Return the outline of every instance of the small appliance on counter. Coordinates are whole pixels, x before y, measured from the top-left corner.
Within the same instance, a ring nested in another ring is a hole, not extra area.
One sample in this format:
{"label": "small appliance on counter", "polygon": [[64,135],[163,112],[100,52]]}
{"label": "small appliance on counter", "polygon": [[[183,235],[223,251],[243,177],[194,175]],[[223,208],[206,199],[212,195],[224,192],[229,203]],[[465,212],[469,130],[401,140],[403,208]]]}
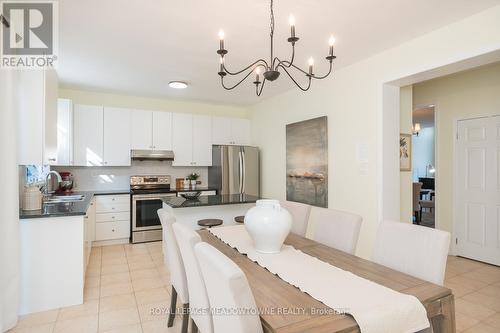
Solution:
{"label": "small appliance on counter", "polygon": [[56,191],[59,193],[70,193],[74,192],[72,190],[74,186],[74,178],[71,172],[70,172],[62,171],[64,172],[60,172],[60,177],[61,175],[62,180],[59,185],[59,189]]}
{"label": "small appliance on counter", "polygon": [[42,207],[43,195],[41,192],[39,187],[35,185],[30,185],[32,186],[25,186],[23,194],[22,207],[23,210],[41,210]]}

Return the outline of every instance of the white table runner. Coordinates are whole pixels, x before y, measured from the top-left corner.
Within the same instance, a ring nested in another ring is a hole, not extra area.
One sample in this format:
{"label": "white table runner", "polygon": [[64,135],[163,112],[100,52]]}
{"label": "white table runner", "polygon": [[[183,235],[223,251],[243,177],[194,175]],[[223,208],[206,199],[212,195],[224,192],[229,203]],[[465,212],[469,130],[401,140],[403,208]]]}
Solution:
{"label": "white table runner", "polygon": [[255,251],[252,240],[243,225],[210,228],[209,232],[250,259],[292,285],[333,309],[342,311],[352,315],[363,333],[392,333],[415,332],[430,327],[425,308],[416,297],[398,292],[343,270],[304,253],[288,245],[284,245],[281,252],[276,254],[263,254]]}

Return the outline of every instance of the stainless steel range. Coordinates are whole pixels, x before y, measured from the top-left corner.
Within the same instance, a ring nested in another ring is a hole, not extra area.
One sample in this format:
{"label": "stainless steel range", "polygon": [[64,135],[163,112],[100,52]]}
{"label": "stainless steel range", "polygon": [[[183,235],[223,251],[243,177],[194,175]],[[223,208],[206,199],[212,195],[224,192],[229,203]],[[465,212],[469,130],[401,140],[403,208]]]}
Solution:
{"label": "stainless steel range", "polygon": [[131,176],[130,180],[131,200],[131,219],[132,223],[131,228],[131,239],[132,243],[149,242],[162,240],[162,228],[159,218],[157,214],[157,210],[163,207],[162,197],[172,196],[176,196],[175,192],[170,189],[171,177],[167,175],[150,175],[148,176]]}

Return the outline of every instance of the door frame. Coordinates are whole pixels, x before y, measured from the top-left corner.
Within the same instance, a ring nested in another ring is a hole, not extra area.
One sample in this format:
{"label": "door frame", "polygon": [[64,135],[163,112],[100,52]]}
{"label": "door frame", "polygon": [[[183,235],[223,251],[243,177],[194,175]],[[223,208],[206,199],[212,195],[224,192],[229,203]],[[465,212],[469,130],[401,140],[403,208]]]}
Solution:
{"label": "door frame", "polygon": [[458,188],[458,161],[457,156],[458,126],[458,122],[461,121],[495,117],[500,116],[500,112],[496,113],[490,113],[480,114],[473,116],[459,116],[454,118],[453,123],[453,174],[452,187],[453,185],[452,194],[452,210],[453,226],[451,244],[451,249],[450,254],[460,256],[459,245],[458,247],[457,240],[458,223],[457,220],[457,196],[456,192]]}

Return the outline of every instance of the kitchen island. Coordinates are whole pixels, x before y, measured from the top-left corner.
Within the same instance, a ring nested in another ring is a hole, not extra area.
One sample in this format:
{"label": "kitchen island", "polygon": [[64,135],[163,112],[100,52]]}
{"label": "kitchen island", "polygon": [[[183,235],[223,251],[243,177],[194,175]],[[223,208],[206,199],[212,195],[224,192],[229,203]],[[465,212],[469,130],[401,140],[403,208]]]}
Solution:
{"label": "kitchen island", "polygon": [[255,205],[255,202],[261,198],[256,196],[241,194],[232,194],[230,195],[213,195],[200,197],[194,200],[189,200],[179,197],[167,197],[163,198],[163,206],[173,210],[173,214],[178,222],[188,225],[196,229],[201,229],[197,222],[202,219],[219,219],[223,220],[223,225],[232,225],[238,223],[234,221],[234,217],[245,215],[248,210]]}

